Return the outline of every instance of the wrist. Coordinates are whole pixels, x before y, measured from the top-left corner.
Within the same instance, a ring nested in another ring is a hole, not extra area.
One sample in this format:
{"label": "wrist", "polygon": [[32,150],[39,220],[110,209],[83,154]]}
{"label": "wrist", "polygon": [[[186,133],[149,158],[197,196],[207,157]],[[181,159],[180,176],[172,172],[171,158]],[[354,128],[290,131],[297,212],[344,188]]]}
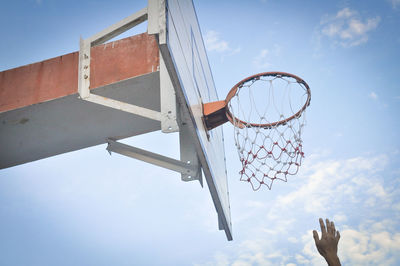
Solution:
{"label": "wrist", "polygon": [[329,266],[340,266],[341,264],[339,259],[337,255],[338,254],[334,254],[330,255],[327,255],[325,258],[325,259]]}

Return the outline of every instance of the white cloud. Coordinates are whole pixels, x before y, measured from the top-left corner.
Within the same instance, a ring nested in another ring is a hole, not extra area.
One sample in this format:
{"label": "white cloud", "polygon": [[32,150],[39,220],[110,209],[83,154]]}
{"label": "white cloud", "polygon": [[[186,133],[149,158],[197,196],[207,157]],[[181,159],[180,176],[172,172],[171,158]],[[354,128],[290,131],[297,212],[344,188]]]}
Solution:
{"label": "white cloud", "polygon": [[[396,261],[398,262],[400,258],[399,252],[400,250],[400,233],[394,233],[394,234],[382,229],[378,222],[371,224],[361,224],[359,229],[355,229],[348,227],[340,231],[341,235],[338,247],[338,255],[343,265],[394,265]],[[301,254],[296,254],[296,259],[299,264],[326,265],[325,261],[319,254],[315,246],[314,240],[310,236],[312,231],[309,231],[302,236],[303,248]]]}
{"label": "white cloud", "polygon": [[266,49],[264,49],[259,52],[259,53],[253,60],[253,64],[258,68],[266,68],[271,66],[271,64],[268,60],[267,55],[268,57],[269,51]]}
{"label": "white cloud", "polygon": [[256,68],[261,69],[263,69],[271,67],[272,63],[271,62],[273,58],[279,56],[281,51],[281,47],[277,44],[276,44],[271,48],[273,49],[262,49],[253,59],[253,64]]}
{"label": "white cloud", "polygon": [[391,4],[393,9],[397,9],[400,5],[400,0],[389,0]]}
{"label": "white cloud", "polygon": [[301,236],[301,239],[304,245],[302,251],[301,249],[301,254],[296,254],[296,260],[299,264],[312,265],[326,265],[326,263],[324,259],[320,256],[316,249],[314,241],[312,237],[312,232],[311,230]]}
{"label": "white cloud", "polygon": [[217,251],[215,255],[214,256],[214,260],[213,262],[203,263],[193,263],[194,266],[222,266],[231,265],[230,260],[229,262],[229,257],[225,254],[221,252]]}
{"label": "white cloud", "polygon": [[216,261],[217,263],[214,265],[221,266],[228,265],[229,263],[229,258],[224,254],[220,252],[219,252],[215,255]]}
{"label": "white cloud", "polygon": [[[300,264],[302,264],[306,265],[310,264],[309,260],[304,257],[304,256],[297,254],[295,256],[296,261]],[[296,265],[295,263],[294,265]]]}
{"label": "white cloud", "polygon": [[380,104],[379,105],[380,107],[387,108],[389,105],[381,100],[379,100],[379,95],[373,91],[372,91],[366,96],[371,99],[375,101]]}
{"label": "white cloud", "polygon": [[369,37],[369,32],[377,28],[380,21],[380,17],[368,18],[364,19],[360,18],[358,12],[347,8],[345,8],[337,12],[336,16],[325,16],[321,21],[321,28],[320,30],[321,34],[326,36],[333,40],[334,44],[338,44],[344,47],[348,47],[357,46],[367,42]]}
{"label": "white cloud", "polygon": [[[312,229],[318,229],[318,217],[332,218],[342,236],[339,244],[340,256],[343,264],[351,265],[390,265],[400,261],[399,250],[400,233],[398,233],[399,222],[395,214],[400,207],[398,203],[399,195],[395,187],[385,184],[383,177],[383,173],[389,162],[388,155],[362,156],[339,160],[327,159],[323,157],[330,154],[323,155],[315,154],[308,157],[298,176],[294,177],[281,187],[276,185],[274,190],[278,190],[285,186],[290,188],[277,193],[272,196],[273,191],[268,191],[264,201],[255,196],[256,200],[250,198],[240,202],[241,206],[236,212],[241,214],[233,218],[234,224],[239,240],[223,252],[229,265],[326,265],[325,260],[318,254],[312,235]],[[217,264],[221,259],[216,259],[207,265]]]}
{"label": "white cloud", "polygon": [[229,49],[229,46],[227,42],[223,40],[220,39],[219,34],[218,32],[214,31],[210,30],[212,31],[208,31],[205,35],[205,44],[208,51],[214,51],[221,52],[225,51]]}
{"label": "white cloud", "polygon": [[341,223],[347,221],[347,216],[343,214],[337,214],[333,216],[333,219],[336,223],[337,222]]}
{"label": "white cloud", "polygon": [[369,98],[376,100],[378,97],[378,95],[374,92],[370,92],[368,95]]}
{"label": "white cloud", "polygon": [[357,230],[348,228],[342,231],[341,234],[341,242],[339,248],[339,254],[343,262],[350,265],[394,265],[394,262],[400,260],[399,250],[400,252],[400,233],[392,234],[386,231],[372,232],[370,230]]}
{"label": "white cloud", "polygon": [[336,16],[338,18],[349,18],[353,16],[354,14],[355,16],[355,12],[349,9],[349,8],[345,8],[339,11],[338,12]]}
{"label": "white cloud", "polygon": [[397,212],[400,212],[400,203],[398,203],[393,206],[393,210]]}
{"label": "white cloud", "polygon": [[231,48],[228,42],[220,38],[220,34],[216,31],[210,30],[209,32],[208,30],[204,36],[205,45],[207,50],[208,51],[212,52],[213,51],[230,55],[232,55],[240,52],[240,47],[235,48]]}

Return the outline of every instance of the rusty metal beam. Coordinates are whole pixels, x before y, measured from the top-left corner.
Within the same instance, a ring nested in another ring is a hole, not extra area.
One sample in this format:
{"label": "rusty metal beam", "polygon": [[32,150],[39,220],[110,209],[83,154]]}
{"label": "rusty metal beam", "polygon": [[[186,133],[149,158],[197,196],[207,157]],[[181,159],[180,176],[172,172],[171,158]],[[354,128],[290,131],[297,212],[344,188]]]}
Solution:
{"label": "rusty metal beam", "polygon": [[[24,66],[0,72],[0,113],[40,103],[74,94],[78,92],[77,86],[79,54],[78,52],[72,53]],[[123,80],[157,71],[159,68],[159,53],[157,41],[154,36],[144,33],[91,48],[91,61],[90,90]]]}

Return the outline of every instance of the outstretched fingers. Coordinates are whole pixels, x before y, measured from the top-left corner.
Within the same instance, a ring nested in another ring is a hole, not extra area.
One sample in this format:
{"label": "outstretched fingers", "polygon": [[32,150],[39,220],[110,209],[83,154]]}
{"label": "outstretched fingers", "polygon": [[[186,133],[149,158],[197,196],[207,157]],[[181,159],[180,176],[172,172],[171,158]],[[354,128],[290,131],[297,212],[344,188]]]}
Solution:
{"label": "outstretched fingers", "polygon": [[328,234],[332,234],[333,233],[332,230],[332,226],[330,221],[328,220],[330,219],[326,219],[326,223],[327,231]]}
{"label": "outstretched fingers", "polygon": [[338,231],[337,230],[335,238],[338,242],[340,238],[340,232]]}
{"label": "outstretched fingers", "polygon": [[329,219],[325,219],[325,222],[321,217],[319,220],[322,235],[320,239],[317,231],[313,229],[313,237],[315,241],[316,247],[318,251],[325,259],[329,265],[341,265],[338,257],[337,256],[337,250],[338,244],[340,237],[340,233],[336,230],[335,225],[333,221],[329,221]]}
{"label": "outstretched fingers", "polygon": [[313,237],[315,241],[316,244],[318,244],[319,240],[320,242],[318,232],[315,230],[313,230]]}
{"label": "outstretched fingers", "polygon": [[321,229],[321,232],[322,236],[320,237],[324,238],[326,234],[327,230],[326,232],[326,228],[324,222],[322,218],[320,218],[319,221]]}
{"label": "outstretched fingers", "polygon": [[330,222],[331,232],[334,237],[335,237],[336,233],[336,231],[335,226],[333,221]]}

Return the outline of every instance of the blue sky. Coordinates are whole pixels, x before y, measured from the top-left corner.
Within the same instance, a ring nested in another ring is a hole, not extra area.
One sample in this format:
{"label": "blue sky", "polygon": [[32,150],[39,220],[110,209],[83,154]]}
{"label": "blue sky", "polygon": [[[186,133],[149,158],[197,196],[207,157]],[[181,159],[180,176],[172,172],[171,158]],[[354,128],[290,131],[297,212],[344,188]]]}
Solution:
{"label": "blue sky", "polygon": [[[272,190],[262,190],[254,193],[249,185],[239,181],[240,163],[234,146],[232,125],[224,125],[225,142],[234,241],[226,241],[225,234],[217,230],[217,217],[207,188],[201,188],[197,182],[183,183],[178,174],[115,154],[109,156],[104,145],[62,155],[0,171],[0,265],[325,265],[314,246],[311,230],[318,228],[318,217],[327,217],[334,220],[342,236],[339,245],[339,255],[344,265],[398,265],[400,261],[400,144],[398,137],[400,130],[400,85],[397,81],[400,70],[400,4],[399,0],[363,1],[286,1],[267,0],[263,1],[194,1],[219,96],[222,100],[236,82],[253,73],[277,70],[293,73],[305,79],[312,89],[312,102],[307,114],[307,125],[303,135],[306,158],[298,175],[289,178],[288,183],[276,182]],[[146,1],[92,1],[19,0],[2,2],[0,13],[2,40],[0,44],[0,71],[79,50],[79,36],[87,37],[146,6]],[[130,138],[129,143],[170,156],[179,157],[178,135],[157,133]]]}

